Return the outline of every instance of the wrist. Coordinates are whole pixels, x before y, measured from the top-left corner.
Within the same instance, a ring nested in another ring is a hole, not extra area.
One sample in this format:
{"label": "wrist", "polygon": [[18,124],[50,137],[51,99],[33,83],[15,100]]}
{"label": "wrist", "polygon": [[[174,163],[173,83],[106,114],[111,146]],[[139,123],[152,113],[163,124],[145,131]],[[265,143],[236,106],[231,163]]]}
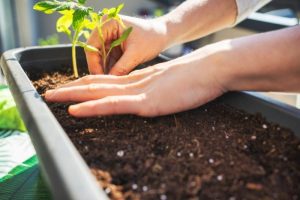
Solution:
{"label": "wrist", "polygon": [[158,40],[158,44],[159,43],[161,47],[161,51],[163,51],[170,47],[172,44],[172,38],[168,30],[168,26],[167,21],[164,16],[161,17],[155,18],[149,20],[150,24],[151,24],[152,30],[157,36]]}
{"label": "wrist", "polygon": [[164,28],[166,33],[165,36],[164,40],[165,44],[165,48],[164,50],[173,46],[183,43],[182,38],[186,33],[186,27],[183,27],[183,25],[182,18],[175,15],[171,13],[169,13],[165,15],[158,18],[156,18],[157,22],[161,24]]}
{"label": "wrist", "polygon": [[271,66],[263,64],[262,60],[266,60],[269,58],[262,57],[260,51],[256,51],[249,50],[251,45],[247,40],[245,44],[245,39],[235,39],[233,40],[227,40],[219,42],[209,46],[212,55],[211,57],[214,61],[214,65],[216,68],[216,78],[225,91],[231,91],[254,90],[261,90],[266,91],[273,87],[272,86],[273,82],[268,79],[270,73],[272,72],[268,70]]}
{"label": "wrist", "polygon": [[[233,51],[230,43],[230,40],[226,40],[224,41],[219,42],[203,47],[202,50],[203,52],[200,54],[204,55],[203,59],[208,63],[208,67],[211,68],[212,73],[214,77],[213,77],[220,87],[224,92],[231,91],[235,90],[236,89],[232,86],[233,84],[236,80],[237,76],[235,68],[236,68],[235,63],[237,62],[234,62],[240,58],[231,57],[234,55],[232,55]],[[237,63],[241,63],[238,60]]]}

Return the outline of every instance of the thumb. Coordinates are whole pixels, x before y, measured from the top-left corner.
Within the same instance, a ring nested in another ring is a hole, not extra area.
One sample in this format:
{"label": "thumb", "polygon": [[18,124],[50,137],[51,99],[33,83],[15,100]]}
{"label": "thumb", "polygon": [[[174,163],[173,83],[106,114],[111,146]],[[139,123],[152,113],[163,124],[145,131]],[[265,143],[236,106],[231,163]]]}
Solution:
{"label": "thumb", "polygon": [[134,49],[128,48],[120,58],[117,62],[111,69],[109,73],[110,74],[119,76],[129,74],[140,62],[139,56],[135,53]]}

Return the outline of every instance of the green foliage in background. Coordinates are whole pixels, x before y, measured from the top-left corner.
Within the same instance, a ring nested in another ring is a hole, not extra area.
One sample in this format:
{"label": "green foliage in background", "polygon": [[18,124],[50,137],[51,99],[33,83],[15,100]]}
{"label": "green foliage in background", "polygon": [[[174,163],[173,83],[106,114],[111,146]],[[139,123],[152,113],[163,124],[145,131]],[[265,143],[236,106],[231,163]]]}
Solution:
{"label": "green foliage in background", "polygon": [[52,34],[54,35],[51,35],[44,39],[42,38],[41,37],[38,41],[38,45],[41,46],[56,45],[60,43],[59,40],[59,38],[57,34]]}
{"label": "green foliage in background", "polygon": [[26,128],[18,112],[16,105],[12,96],[7,86],[3,85],[0,85],[0,130],[3,129],[11,129],[15,130],[26,131]]}

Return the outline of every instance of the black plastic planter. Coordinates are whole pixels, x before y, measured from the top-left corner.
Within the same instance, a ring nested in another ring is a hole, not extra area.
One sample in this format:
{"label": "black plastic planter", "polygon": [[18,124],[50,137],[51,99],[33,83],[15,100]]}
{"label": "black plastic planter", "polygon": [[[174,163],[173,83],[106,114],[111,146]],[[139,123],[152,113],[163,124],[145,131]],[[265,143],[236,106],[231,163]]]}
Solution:
{"label": "black plastic planter", "polygon": [[[60,125],[34,88],[24,71],[34,68],[37,72],[42,69],[54,70],[65,64],[71,64],[71,51],[70,46],[56,46],[54,47],[36,47],[16,49],[4,53],[1,59],[1,68],[5,78],[13,94],[15,101],[28,129],[39,158],[43,172],[55,199],[108,199],[104,192],[100,189],[95,179],[91,174],[87,166],[78,152]],[[259,112],[270,121],[275,122],[294,131],[296,134],[300,134],[300,110],[295,108],[261,96],[254,93],[242,92],[237,92],[233,93],[229,93],[221,97],[220,100],[233,106],[244,110],[251,113]],[[86,65],[85,57],[82,49],[79,49],[78,54],[79,65]],[[166,59],[159,57],[153,62],[161,62]]]}

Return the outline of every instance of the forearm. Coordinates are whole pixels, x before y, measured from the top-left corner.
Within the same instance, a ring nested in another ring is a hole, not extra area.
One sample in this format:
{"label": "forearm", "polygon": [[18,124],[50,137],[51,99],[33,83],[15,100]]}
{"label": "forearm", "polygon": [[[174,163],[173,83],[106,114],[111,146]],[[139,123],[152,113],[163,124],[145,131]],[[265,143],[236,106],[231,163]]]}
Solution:
{"label": "forearm", "polygon": [[234,24],[236,17],[237,13],[237,9],[235,0],[187,0],[175,9],[166,15],[157,19],[162,22],[166,25],[167,35],[167,41],[166,46],[168,47],[176,44],[185,42],[193,40],[209,34],[216,31],[230,26]]}
{"label": "forearm", "polygon": [[214,59],[218,66],[218,79],[222,81],[226,89],[231,91],[244,90],[273,91],[289,91],[300,92],[300,26],[291,28],[247,37],[233,40],[224,41],[208,47],[213,55]]}

